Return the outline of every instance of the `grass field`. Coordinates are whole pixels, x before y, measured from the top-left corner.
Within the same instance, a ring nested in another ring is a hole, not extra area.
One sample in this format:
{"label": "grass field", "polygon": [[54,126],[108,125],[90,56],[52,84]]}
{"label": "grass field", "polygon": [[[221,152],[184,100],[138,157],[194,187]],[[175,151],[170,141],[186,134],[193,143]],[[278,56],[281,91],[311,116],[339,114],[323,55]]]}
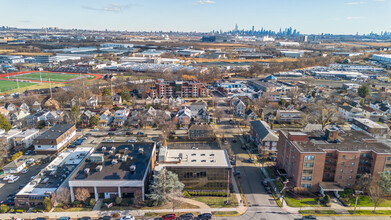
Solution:
{"label": "grass field", "polygon": [[[357,206],[366,207],[373,207],[374,205],[372,201],[371,201],[369,196],[363,195],[365,196],[359,196],[359,197],[358,201]],[[391,207],[391,200],[385,199],[377,206],[380,207]],[[349,200],[352,205],[353,207],[355,203],[355,198],[352,198]]]}
{"label": "grass field", "polygon": [[[17,82],[14,81],[0,80],[0,92],[4,92],[17,89]],[[21,88],[29,86],[35,85],[35,83],[23,82],[19,82],[19,87]]]}
{"label": "grass field", "polygon": [[[32,72],[34,73],[30,73],[18,75],[10,77],[12,79],[32,80],[41,80],[41,75],[43,81],[49,81],[49,78],[51,81],[58,82],[63,82],[76,78],[80,76],[79,74],[66,74],[62,73],[42,72],[43,73],[36,72]],[[89,76],[87,77],[91,78],[94,76]]]}

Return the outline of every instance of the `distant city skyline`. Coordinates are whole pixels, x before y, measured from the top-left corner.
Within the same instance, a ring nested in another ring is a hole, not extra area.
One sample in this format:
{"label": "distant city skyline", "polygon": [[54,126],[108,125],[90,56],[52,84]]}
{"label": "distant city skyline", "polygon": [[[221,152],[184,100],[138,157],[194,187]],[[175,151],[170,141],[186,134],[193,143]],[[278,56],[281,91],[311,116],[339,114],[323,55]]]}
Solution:
{"label": "distant city skyline", "polygon": [[304,34],[319,34],[323,33],[340,34],[366,34],[371,32],[380,33],[384,31],[391,31],[391,26],[388,22],[391,18],[391,0],[350,0],[345,1],[337,0],[322,1],[300,0],[278,0],[274,1],[256,0],[159,0],[145,0],[141,1],[131,0],[115,0],[111,1],[99,0],[70,0],[66,1],[50,0],[2,0],[2,13],[0,13],[0,26],[7,26],[21,28],[31,28],[54,27],[69,29],[75,28],[80,29],[130,31],[160,31],[209,32],[213,30],[221,30],[225,31],[234,30],[236,23],[239,30],[245,29],[250,30],[254,27],[255,31],[263,28],[277,31],[281,28],[292,27]]}

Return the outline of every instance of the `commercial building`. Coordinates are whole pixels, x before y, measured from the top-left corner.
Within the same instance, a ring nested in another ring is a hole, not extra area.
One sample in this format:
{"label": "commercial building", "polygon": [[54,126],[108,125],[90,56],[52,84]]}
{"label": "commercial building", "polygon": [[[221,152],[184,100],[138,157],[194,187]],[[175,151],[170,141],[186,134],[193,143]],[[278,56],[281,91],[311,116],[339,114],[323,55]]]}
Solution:
{"label": "commercial building", "polygon": [[296,47],[300,46],[300,43],[296,42],[278,42],[277,41],[276,46],[289,47]]}
{"label": "commercial building", "polygon": [[160,165],[156,167],[157,171],[164,169],[171,171],[177,174],[180,181],[185,184],[185,189],[202,190],[226,190],[228,182],[231,177],[231,167],[227,153],[225,150],[216,150],[202,149],[198,150],[188,149],[167,149],[167,147],[160,148],[158,159]]}
{"label": "commercial building", "polygon": [[295,123],[301,120],[303,114],[301,111],[295,110],[277,110],[276,115],[276,121],[279,123]]}
{"label": "commercial building", "polygon": [[340,71],[325,71],[327,72],[319,71],[315,71],[314,74],[315,77],[317,77],[329,79],[333,79],[337,78],[342,79],[347,79],[349,80],[354,79],[358,79],[365,80],[369,77],[359,72]]}
{"label": "commercial building", "polygon": [[152,97],[167,97],[165,98],[174,97],[206,97],[208,94],[207,88],[201,83],[196,81],[164,81],[163,79],[159,79],[156,83],[155,86],[150,88],[149,95]]}
{"label": "commercial building", "polygon": [[59,124],[50,128],[43,133],[39,136],[33,141],[34,146],[37,153],[52,153],[56,152],[67,145],[75,139],[76,139],[76,128],[74,124]]}
{"label": "commercial building", "polygon": [[340,132],[338,128],[328,127],[325,131],[319,130],[307,133],[279,130],[279,140],[277,146],[278,153],[277,158],[277,166],[281,173],[285,173],[295,188],[307,189],[311,191],[319,191],[322,193],[329,191],[335,192],[340,191],[347,187],[351,187],[355,184],[357,179],[364,174],[368,173],[376,176],[379,172],[386,171],[391,171],[391,148],[386,142],[376,139],[362,131],[346,131]]}
{"label": "commercial building", "polygon": [[284,50],[280,51],[283,56],[293,58],[299,58],[303,56],[304,56],[305,52],[306,51],[294,50],[296,51],[292,50]]}
{"label": "commercial building", "polygon": [[81,164],[94,149],[91,147],[80,147],[73,150],[67,150],[61,153],[51,162],[43,169],[23,188],[16,194],[15,201],[15,207],[32,207],[44,204],[42,203],[46,196],[47,197],[51,198],[58,189],[65,187],[68,180],[71,176]]}
{"label": "commercial building", "polygon": [[391,63],[391,54],[376,54],[372,56],[372,60],[377,61],[381,63],[383,63],[387,64]]}
{"label": "commercial building", "polygon": [[367,118],[354,118],[352,121],[352,129],[359,131],[363,131],[375,138],[387,138],[388,134],[390,130],[387,125],[381,124],[379,124]]}
{"label": "commercial building", "polygon": [[277,77],[271,76],[273,78],[269,79],[265,78],[266,79],[254,80],[250,80],[248,81],[248,85],[256,89],[261,90],[264,92],[277,92],[281,94],[286,94],[292,91],[293,92],[298,90],[298,87],[292,84],[280,81],[277,81]]}
{"label": "commercial building", "polygon": [[96,199],[105,198],[121,197],[126,198],[133,198],[136,204],[137,203],[145,200],[145,190],[148,184],[148,181],[155,164],[156,152],[156,144],[149,142],[139,142],[135,143],[121,142],[102,142],[83,164],[80,167],[70,179],[69,184],[71,195],[71,200],[75,201],[75,191],[79,188],[84,188],[88,190],[92,197]]}

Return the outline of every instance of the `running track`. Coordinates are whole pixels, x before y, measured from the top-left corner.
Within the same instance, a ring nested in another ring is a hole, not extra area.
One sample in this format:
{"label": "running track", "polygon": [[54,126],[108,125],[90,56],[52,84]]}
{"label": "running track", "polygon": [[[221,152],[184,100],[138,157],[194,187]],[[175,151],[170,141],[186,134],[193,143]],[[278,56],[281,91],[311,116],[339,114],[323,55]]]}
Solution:
{"label": "running track", "polygon": [[[10,76],[10,77],[22,74],[31,73],[40,72],[40,71],[27,71],[25,72],[17,72],[0,74],[0,80],[10,80],[15,81],[18,79],[8,79],[8,76]],[[103,77],[99,74],[88,74],[82,73],[82,75],[91,75],[96,77],[94,79],[90,79],[89,81],[98,80],[96,79],[100,79]],[[21,79],[18,81],[24,81],[37,82],[41,82],[40,80],[29,80]],[[80,73],[59,72],[58,72],[59,73],[73,74],[77,74],[80,75]],[[51,83],[70,83],[66,81],[62,82],[54,81],[56,82],[51,81]],[[49,72],[50,71],[41,71],[41,73]],[[49,83],[49,81],[42,81],[42,82]],[[57,73],[55,72],[50,72],[51,73]]]}

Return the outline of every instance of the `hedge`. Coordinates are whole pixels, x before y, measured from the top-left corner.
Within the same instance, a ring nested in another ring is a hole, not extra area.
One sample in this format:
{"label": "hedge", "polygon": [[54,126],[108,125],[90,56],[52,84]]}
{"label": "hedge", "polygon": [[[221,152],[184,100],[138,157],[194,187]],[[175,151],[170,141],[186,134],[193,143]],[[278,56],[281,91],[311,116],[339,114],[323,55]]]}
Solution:
{"label": "hedge", "polygon": [[219,197],[223,197],[227,196],[227,193],[225,192],[191,192],[185,191],[184,195],[186,192],[192,196],[208,196]]}

